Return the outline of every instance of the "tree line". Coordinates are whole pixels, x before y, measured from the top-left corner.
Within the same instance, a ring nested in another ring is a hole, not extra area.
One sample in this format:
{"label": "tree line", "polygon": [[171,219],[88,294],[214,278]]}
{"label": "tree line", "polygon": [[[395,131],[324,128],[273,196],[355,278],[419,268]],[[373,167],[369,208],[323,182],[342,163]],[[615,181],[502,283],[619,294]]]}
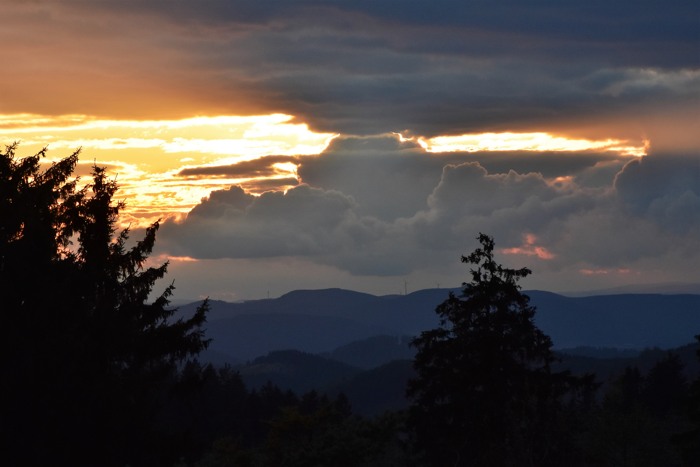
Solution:
{"label": "tree line", "polygon": [[152,299],[155,283],[166,275],[168,265],[147,266],[159,225],[154,222],[141,240],[131,241],[129,229],[118,229],[119,214],[125,204],[113,201],[118,185],[95,165],[88,183],[81,187],[74,173],[80,151],[51,165],[44,162],[46,149],[30,157],[16,157],[16,143],[0,153],[0,303],[4,334],[0,359],[3,403],[0,414],[3,462],[8,465],[199,466],[589,466],[700,465],[700,380],[686,381],[679,358],[671,353],[645,374],[631,367],[600,391],[594,375],[578,375],[552,369],[556,361],[551,339],[534,325],[535,310],[517,282],[531,273],[528,269],[508,269],[495,261],[493,238],[479,234],[480,247],[461,261],[470,265],[471,280],[435,308],[441,325],[414,338],[416,376],[408,383],[409,409],[366,419],[355,414],[344,395],[333,398],[317,393],[296,394],[269,384],[257,390],[247,389],[236,371],[199,364],[196,357],[208,344],[204,331],[208,306],[207,300],[189,317],[175,318],[169,299],[175,287],[172,283]]}

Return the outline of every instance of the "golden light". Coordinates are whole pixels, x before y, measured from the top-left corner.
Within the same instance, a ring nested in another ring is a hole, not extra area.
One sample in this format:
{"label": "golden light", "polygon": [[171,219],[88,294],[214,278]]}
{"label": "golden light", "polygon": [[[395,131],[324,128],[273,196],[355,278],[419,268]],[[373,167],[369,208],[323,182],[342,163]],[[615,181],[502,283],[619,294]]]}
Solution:
{"label": "golden light", "polygon": [[[19,154],[24,155],[34,154],[46,146],[50,150],[46,162],[52,162],[68,155],[78,148],[82,148],[81,161],[77,171],[86,180],[93,163],[108,167],[108,173],[118,181],[120,189],[116,196],[127,203],[121,221],[138,227],[159,218],[181,215],[188,211],[214,190],[232,185],[255,182],[256,176],[234,178],[222,176],[181,177],[178,172],[186,165],[195,167],[222,166],[255,159],[268,155],[313,155],[321,153],[337,135],[311,131],[306,124],[293,122],[294,116],[282,114],[247,116],[201,116],[176,120],[123,120],[103,119],[86,115],[65,115],[53,116],[30,114],[0,115],[0,145],[20,141]],[[296,177],[296,165],[292,163],[279,163],[274,165],[276,174],[268,178]]]}
{"label": "golden light", "polygon": [[[271,189],[288,190],[297,176],[297,166],[293,161],[273,163],[265,175],[240,173],[232,177],[223,172],[210,175],[179,175],[183,168],[221,167],[272,155],[279,156],[317,155],[324,151],[337,134],[314,132],[305,123],[296,123],[292,115],[278,114],[247,116],[202,116],[173,120],[118,120],[75,114],[53,116],[30,114],[0,114],[0,144],[20,143],[19,154],[24,155],[34,154],[46,146],[50,151],[46,162],[52,162],[68,155],[78,148],[82,148],[81,162],[76,173],[88,180],[92,163],[107,167],[109,176],[115,177],[120,187],[117,197],[127,203],[121,222],[135,226],[148,224],[159,218],[182,216],[214,190],[238,184],[254,195]],[[566,138],[543,132],[526,133],[504,132],[442,136],[432,138],[410,137],[395,133],[400,141],[415,141],[430,153],[492,151],[613,151],[626,155],[642,156],[647,152],[648,142],[638,145],[615,139],[595,140]],[[526,242],[519,254],[536,254],[546,260],[547,253]],[[567,180],[554,180],[555,184],[565,184]]]}
{"label": "golden light", "polygon": [[281,163],[276,163],[272,166],[283,176],[287,176],[291,175],[296,176],[297,174],[297,169],[298,169],[297,165],[291,162],[285,162]]}
{"label": "golden light", "polygon": [[518,133],[512,132],[465,134],[457,136],[441,136],[430,138],[419,137],[415,140],[427,151],[432,153],[455,152],[510,151],[565,152],[598,151],[610,151],[624,155],[641,157],[646,154],[648,147],[648,142],[644,141],[639,145],[634,145],[627,141],[615,139],[595,140],[566,138],[562,136],[555,136],[545,132]]}
{"label": "golden light", "polygon": [[[147,165],[153,169],[165,170],[177,168],[183,155],[194,163],[228,163],[232,160],[245,160],[267,155],[300,155],[321,153],[337,134],[312,132],[304,123],[292,123],[293,116],[282,114],[255,116],[232,116],[196,117],[177,120],[111,120],[82,115],[49,116],[29,114],[0,115],[0,139],[9,142],[20,140],[24,150],[37,150],[47,145],[51,149],[64,149],[73,150],[80,147],[101,161],[104,153],[119,151],[119,160]],[[171,154],[180,154],[176,159]],[[229,161],[221,161],[224,156]]]}

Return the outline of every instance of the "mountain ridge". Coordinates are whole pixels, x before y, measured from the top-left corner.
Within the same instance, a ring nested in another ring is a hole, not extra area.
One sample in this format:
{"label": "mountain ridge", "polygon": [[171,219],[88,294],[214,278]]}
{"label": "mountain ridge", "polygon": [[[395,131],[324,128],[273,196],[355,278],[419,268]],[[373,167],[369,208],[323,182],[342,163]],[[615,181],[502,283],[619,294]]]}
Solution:
{"label": "mountain ridge", "polygon": [[[435,309],[450,293],[461,289],[425,289],[405,295],[378,296],[338,288],[294,291],[275,299],[263,299],[237,303],[212,301],[206,329],[207,336],[213,339],[210,348],[212,352],[229,355],[234,360],[245,361],[275,350],[294,348],[301,351],[315,353],[329,352],[351,342],[378,336],[415,336],[440,324]],[[572,297],[542,290],[526,290],[532,305],[536,307],[535,323],[553,339],[555,348],[570,348],[583,346],[640,349],[648,347],[670,348],[689,343],[700,330],[700,294],[624,294]],[[179,308],[178,314],[186,315],[197,302]]]}

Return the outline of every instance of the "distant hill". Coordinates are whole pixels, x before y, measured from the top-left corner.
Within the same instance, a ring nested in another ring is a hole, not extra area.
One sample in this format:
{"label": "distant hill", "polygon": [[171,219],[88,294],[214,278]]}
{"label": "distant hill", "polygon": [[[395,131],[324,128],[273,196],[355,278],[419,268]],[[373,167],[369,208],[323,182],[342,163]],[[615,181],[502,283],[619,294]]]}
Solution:
{"label": "distant hill", "polygon": [[[210,301],[211,309],[207,320],[212,322],[237,316],[266,314],[320,316],[350,319],[374,327],[387,329],[389,335],[399,329],[403,335],[413,335],[434,325],[436,320],[433,312],[436,306],[448,297],[450,289],[427,289],[404,295],[377,296],[341,289],[323,289],[321,290],[300,290],[291,292],[275,299],[254,300],[237,303],[218,301]],[[201,301],[180,307],[181,312],[191,312]]]}
{"label": "distant hill", "polygon": [[[315,390],[333,397],[341,393],[346,395],[356,413],[367,416],[377,415],[387,410],[399,410],[407,407],[409,402],[405,396],[406,384],[415,374],[411,359],[397,359],[368,370],[363,370],[325,357],[292,350],[273,352],[246,364],[235,367],[249,388],[259,388],[269,381],[284,390],[290,389],[298,394]],[[577,375],[594,373],[598,383],[603,384],[597,395],[603,395],[609,381],[619,376],[626,367],[637,367],[644,375],[669,351],[656,348],[644,350],[634,357],[598,358],[582,355],[573,355],[557,352],[558,360],[553,367],[554,371],[568,370]],[[700,363],[697,358],[698,344],[691,344],[670,350],[683,360],[688,381],[695,380],[700,374]]]}
{"label": "distant hill", "polygon": [[320,356],[292,350],[272,352],[253,361],[232,368],[240,373],[244,382],[249,389],[260,388],[269,382],[284,390],[291,390],[299,395],[314,390],[334,397],[341,393],[346,395],[356,413],[368,416],[376,415],[388,410],[404,409],[408,403],[405,393],[407,380],[415,375],[411,360],[395,360],[372,369],[363,371],[355,367]]}
{"label": "distant hill", "polygon": [[536,291],[528,291],[531,301],[537,308],[535,319],[536,324],[553,339],[555,347],[559,348],[583,346],[640,349],[651,347],[672,348],[692,342],[695,335],[700,333],[700,295],[628,294],[582,297],[566,297],[548,292]]}
{"label": "distant hill", "polygon": [[[439,324],[434,308],[448,297],[449,289],[428,289],[405,295],[379,296],[339,289],[294,291],[279,298],[235,303],[212,301],[207,326],[207,336],[213,339],[209,349],[220,361],[226,355],[233,361],[246,361],[275,350],[294,349],[310,353],[339,352],[336,358],[367,368],[394,358],[390,352],[407,350],[383,348],[371,361],[372,345],[378,349],[385,343],[403,336],[414,336]],[[649,347],[672,348],[692,342],[694,335],[700,333],[700,295],[684,294],[625,294],[582,297],[570,297],[542,291],[526,291],[537,310],[535,319],[538,326],[553,339],[555,348],[598,347],[641,349]],[[353,342],[369,340],[357,349],[338,349]],[[194,303],[181,308],[178,313],[187,314],[198,304]],[[388,340],[371,340],[378,336],[385,336]]]}
{"label": "distant hill", "polygon": [[360,373],[359,369],[337,361],[295,350],[272,352],[246,364],[233,367],[241,376],[248,389],[261,387],[269,382],[283,389],[290,389],[299,394],[313,390],[326,390],[328,386],[338,384]]}
{"label": "distant hill", "polygon": [[580,347],[568,348],[562,348],[558,349],[558,353],[574,356],[588,357],[602,359],[612,359],[635,358],[643,351],[640,349],[625,349],[606,347],[578,346]]}
{"label": "distant hill", "polygon": [[409,344],[411,337],[407,336],[383,336],[375,336],[365,339],[344,345],[330,352],[323,354],[327,357],[363,369],[371,369],[395,360],[412,360],[415,354],[415,349],[411,348]]}
{"label": "distant hill", "polygon": [[696,343],[669,349],[650,348],[644,350],[634,357],[610,358],[597,358],[588,356],[557,353],[560,360],[553,367],[554,371],[563,370],[568,370],[577,375],[592,373],[596,375],[596,382],[603,384],[599,394],[605,392],[605,386],[610,380],[619,376],[628,367],[637,367],[644,375],[659,361],[671,352],[679,356],[684,365],[684,371],[687,381],[693,381],[700,377],[700,362],[697,357],[697,352],[700,346]]}
{"label": "distant hill", "polygon": [[336,316],[320,316],[304,314],[259,313],[257,314],[235,314],[228,318],[209,321],[206,326],[206,336],[212,339],[210,350],[220,355],[227,355],[237,361],[247,361],[275,350],[293,349],[311,353],[320,353],[343,344],[373,336],[391,333],[390,329],[371,325],[355,319]]}
{"label": "distant hill", "polygon": [[341,393],[346,395],[356,413],[366,416],[373,416],[378,415],[388,410],[400,410],[408,407],[409,401],[406,396],[406,386],[409,379],[415,376],[411,360],[396,360],[373,369],[360,373],[349,379],[329,388],[328,393],[334,395]]}

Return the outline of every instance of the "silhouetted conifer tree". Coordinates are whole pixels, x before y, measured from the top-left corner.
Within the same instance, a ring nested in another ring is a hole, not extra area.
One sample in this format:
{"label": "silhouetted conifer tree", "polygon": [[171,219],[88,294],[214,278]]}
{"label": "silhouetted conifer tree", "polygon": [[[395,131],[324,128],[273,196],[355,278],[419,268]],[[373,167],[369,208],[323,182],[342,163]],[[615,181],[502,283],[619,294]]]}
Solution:
{"label": "silhouetted conifer tree", "polygon": [[422,333],[412,341],[418,351],[414,361],[417,377],[409,382],[408,395],[413,401],[409,414],[409,425],[415,437],[416,447],[423,452],[428,464],[438,466],[486,466],[567,465],[564,461],[569,447],[563,412],[565,395],[579,384],[566,373],[553,373],[549,367],[555,358],[551,350],[552,342],[533,322],[535,308],[530,306],[528,297],[520,292],[519,280],[530,274],[530,269],[506,269],[494,260],[494,239],[482,233],[478,238],[482,246],[461,260],[476,266],[471,270],[472,282],[464,284],[462,297],[451,295],[435,310],[440,317],[440,327]]}
{"label": "silhouetted conifer tree", "polygon": [[117,233],[117,218],[124,204],[112,202],[117,186],[100,167],[93,167],[92,183],[78,190],[73,175],[79,152],[46,168],[41,164],[46,151],[21,159],[15,157],[16,144],[0,153],[0,275],[3,329],[6,337],[2,341],[1,372],[4,400],[2,412],[2,436],[11,465],[121,465],[125,463],[157,465],[160,439],[151,429],[158,403],[180,362],[207,347],[201,327],[205,321],[207,302],[189,319],[172,319],[174,310],[168,307],[172,284],[152,303],[146,303],[156,281],[166,275],[167,263],[157,267],[146,267],[146,259],[153,249],[158,222],[146,230],[145,237],[127,249],[128,228]]}
{"label": "silhouetted conifer tree", "polygon": [[[700,375],[699,374],[689,387],[685,410],[689,425],[687,430],[674,436],[673,440],[674,444],[680,448],[683,459],[687,465],[696,465],[700,464]],[[700,347],[695,354],[700,361]],[[694,337],[700,345],[700,334]]]}

